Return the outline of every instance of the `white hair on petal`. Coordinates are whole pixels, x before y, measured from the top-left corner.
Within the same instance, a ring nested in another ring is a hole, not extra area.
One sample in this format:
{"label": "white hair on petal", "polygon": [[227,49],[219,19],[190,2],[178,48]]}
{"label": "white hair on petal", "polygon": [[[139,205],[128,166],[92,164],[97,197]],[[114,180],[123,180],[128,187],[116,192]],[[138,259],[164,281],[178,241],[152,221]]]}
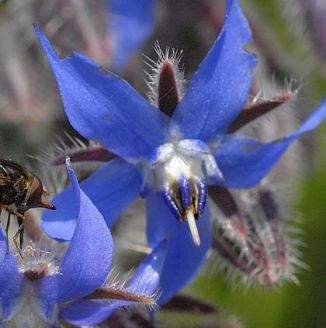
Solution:
{"label": "white hair on petal", "polygon": [[88,160],[84,158],[76,161],[74,157],[85,155],[104,149],[99,142],[91,141],[85,142],[79,138],[71,135],[65,132],[63,137],[57,137],[57,141],[52,145],[45,148],[36,156],[28,156],[40,162],[41,163],[42,177],[45,184],[53,193],[57,193],[63,190],[67,185],[67,178],[65,172],[66,168],[65,159],[68,156],[73,159],[72,164],[79,178],[81,177],[87,176],[101,167],[106,162],[101,159],[95,160]]}
{"label": "white hair on petal", "polygon": [[30,240],[24,248],[21,255],[17,255],[19,271],[23,273],[32,272],[39,272],[44,271],[44,276],[49,276],[59,274],[59,263],[62,255],[57,252],[55,248],[50,246],[46,241],[32,241]]}
{"label": "white hair on petal", "polygon": [[[143,282],[143,277],[140,277],[138,281],[133,288],[128,287],[134,272],[133,269],[128,272],[124,274],[120,274],[114,267],[110,272],[105,282],[100,289],[108,292],[108,295],[113,294],[121,295],[121,300],[127,301],[124,308],[129,309],[139,306],[144,306],[148,307],[152,310],[155,310],[157,307],[157,301],[161,293],[159,288],[149,294],[148,292],[146,284],[144,284],[143,289],[139,291],[139,287]],[[113,301],[118,298],[114,297]]]}
{"label": "white hair on petal", "polygon": [[157,62],[146,56],[145,57],[145,63],[150,70],[145,72],[147,77],[146,83],[148,87],[148,91],[147,95],[152,104],[154,104],[157,108],[158,104],[158,91],[160,74],[164,63],[170,63],[174,73],[178,95],[180,99],[184,96],[185,92],[185,87],[186,81],[184,76],[184,72],[182,67],[180,67],[180,63],[182,56],[182,50],[179,51],[173,48],[167,47],[164,52],[160,46],[157,41],[154,45],[154,49],[157,55]]}

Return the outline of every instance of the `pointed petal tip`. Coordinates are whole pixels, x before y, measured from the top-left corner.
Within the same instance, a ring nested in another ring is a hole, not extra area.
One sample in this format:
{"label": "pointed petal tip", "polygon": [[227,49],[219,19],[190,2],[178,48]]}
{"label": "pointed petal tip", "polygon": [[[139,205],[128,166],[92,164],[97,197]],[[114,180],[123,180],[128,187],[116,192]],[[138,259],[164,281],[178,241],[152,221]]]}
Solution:
{"label": "pointed petal tip", "polygon": [[40,31],[40,28],[38,24],[37,23],[33,23],[33,28],[36,33]]}
{"label": "pointed petal tip", "polygon": [[69,180],[71,184],[75,190],[79,190],[79,185],[77,177],[71,163],[70,157],[67,156],[65,161],[66,163],[66,169]]}
{"label": "pointed petal tip", "polygon": [[36,35],[39,40],[40,43],[42,43],[42,39],[46,39],[46,37],[43,32],[39,24],[37,23],[33,23],[33,29]]}
{"label": "pointed petal tip", "polygon": [[37,37],[39,44],[48,60],[51,67],[53,68],[54,63],[56,63],[60,60],[56,52],[51,43],[43,32],[39,25],[36,23],[34,23],[33,26],[34,31]]}
{"label": "pointed petal tip", "polygon": [[72,171],[71,161],[69,156],[67,156],[65,160],[65,161],[67,168],[67,169],[71,169]]}
{"label": "pointed petal tip", "polygon": [[73,175],[75,175],[74,168],[73,170],[72,164],[70,159],[71,158],[67,156],[65,160],[66,169],[68,176]]}

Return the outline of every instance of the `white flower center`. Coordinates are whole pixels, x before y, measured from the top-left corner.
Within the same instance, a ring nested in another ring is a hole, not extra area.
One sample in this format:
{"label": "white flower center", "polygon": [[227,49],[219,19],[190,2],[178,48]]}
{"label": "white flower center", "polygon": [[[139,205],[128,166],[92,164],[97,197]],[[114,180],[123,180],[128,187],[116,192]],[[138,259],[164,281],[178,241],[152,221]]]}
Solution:
{"label": "white flower center", "polygon": [[203,213],[206,205],[207,193],[206,183],[210,180],[214,179],[217,183],[223,180],[222,174],[217,165],[214,156],[212,155],[208,146],[200,140],[183,139],[176,142],[165,143],[158,148],[154,159],[149,168],[145,173],[145,179],[144,190],[148,184],[157,191],[161,192],[163,197],[167,204],[178,219],[182,221],[187,220],[193,238],[196,245],[200,245],[200,241],[196,227],[195,220],[199,218]]}
{"label": "white flower center", "polygon": [[222,175],[217,165],[213,155],[210,152],[208,146],[199,140],[184,139],[174,143],[170,142],[162,145],[158,148],[154,162],[152,165],[152,169],[154,172],[156,187],[160,188],[167,183],[174,184],[172,183],[177,183],[183,178],[190,179],[194,177],[204,181],[212,179],[222,180]]}

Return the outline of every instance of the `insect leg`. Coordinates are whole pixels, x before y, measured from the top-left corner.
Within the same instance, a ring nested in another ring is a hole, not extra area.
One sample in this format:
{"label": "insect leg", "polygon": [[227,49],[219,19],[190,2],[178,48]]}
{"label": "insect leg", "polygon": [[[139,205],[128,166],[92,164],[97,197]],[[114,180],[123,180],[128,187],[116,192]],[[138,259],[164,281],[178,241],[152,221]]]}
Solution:
{"label": "insect leg", "polygon": [[21,258],[23,257],[21,251],[20,246],[19,248],[18,240],[17,242],[18,237],[20,237],[23,232],[24,227],[22,222],[22,224],[19,227],[19,228],[14,235],[12,239],[17,252],[20,256]]}
{"label": "insect leg", "polygon": [[[18,221],[19,225],[19,229],[17,231],[14,235],[12,239],[14,243],[16,249],[20,256],[22,257],[22,255],[20,249],[22,247],[24,231],[24,227],[23,222],[25,218],[24,215],[23,215],[12,210],[9,206],[5,205],[0,205],[0,209],[2,209],[8,212],[8,221],[9,219],[11,214],[17,216]],[[20,248],[18,245],[17,239],[19,235],[20,239]],[[8,222],[7,220],[7,225],[9,225]],[[6,232],[7,234],[7,230],[6,228]]]}
{"label": "insect leg", "polygon": [[19,238],[20,236],[19,240],[20,248],[21,249],[23,244],[24,230],[23,220],[22,218],[17,216],[18,223],[19,225],[20,233]]}
{"label": "insect leg", "polygon": [[9,212],[8,211],[7,223],[6,221],[6,226],[5,230],[7,238],[8,238],[8,236],[10,224],[11,213]]}
{"label": "insect leg", "polygon": [[17,218],[21,218],[23,220],[25,219],[24,215],[16,212],[11,209],[8,205],[4,205],[0,204],[0,210],[2,209],[13,215],[17,216]]}

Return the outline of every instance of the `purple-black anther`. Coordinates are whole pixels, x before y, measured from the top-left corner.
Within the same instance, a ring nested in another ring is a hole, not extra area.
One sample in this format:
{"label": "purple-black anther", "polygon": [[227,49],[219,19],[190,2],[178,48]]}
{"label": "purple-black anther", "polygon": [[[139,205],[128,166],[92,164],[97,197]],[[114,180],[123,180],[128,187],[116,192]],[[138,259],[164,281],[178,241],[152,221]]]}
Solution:
{"label": "purple-black anther", "polygon": [[162,194],[163,198],[165,202],[168,206],[172,212],[176,217],[179,221],[181,219],[181,215],[180,210],[175,202],[169,186],[165,186],[163,191]]}
{"label": "purple-black anther", "polygon": [[191,193],[189,181],[185,178],[182,178],[180,182],[179,183],[179,187],[181,198],[182,206],[185,210],[189,208],[191,204],[191,197],[190,193]]}
{"label": "purple-black anther", "polygon": [[204,212],[207,200],[207,198],[208,190],[206,185],[203,180],[199,179],[196,184],[198,189],[198,208],[197,212],[198,216],[201,216],[203,213]]}

